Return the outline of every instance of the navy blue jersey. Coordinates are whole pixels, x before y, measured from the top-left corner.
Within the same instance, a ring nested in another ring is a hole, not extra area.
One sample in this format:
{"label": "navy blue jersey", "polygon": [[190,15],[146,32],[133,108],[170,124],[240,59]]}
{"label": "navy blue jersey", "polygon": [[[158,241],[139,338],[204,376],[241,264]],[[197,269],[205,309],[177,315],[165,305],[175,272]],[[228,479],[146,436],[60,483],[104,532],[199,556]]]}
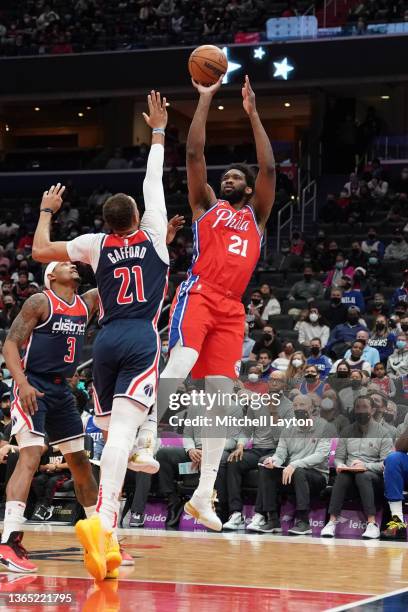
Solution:
{"label": "navy blue jersey", "polygon": [[59,374],[63,377],[69,377],[74,374],[80,361],[88,319],[88,308],[80,296],[76,295],[72,304],[68,304],[60,298],[51,290],[43,290],[48,299],[50,312],[47,320],[35,327],[29,339],[23,359],[23,366],[25,371],[40,374]]}
{"label": "navy blue jersey", "polygon": [[113,320],[124,319],[143,319],[156,322],[160,312],[162,303],[167,289],[168,266],[159,255],[148,233],[142,230],[137,230],[132,234],[125,237],[114,234],[105,236],[101,242],[99,258],[95,272],[100,302],[100,323],[105,324]]}

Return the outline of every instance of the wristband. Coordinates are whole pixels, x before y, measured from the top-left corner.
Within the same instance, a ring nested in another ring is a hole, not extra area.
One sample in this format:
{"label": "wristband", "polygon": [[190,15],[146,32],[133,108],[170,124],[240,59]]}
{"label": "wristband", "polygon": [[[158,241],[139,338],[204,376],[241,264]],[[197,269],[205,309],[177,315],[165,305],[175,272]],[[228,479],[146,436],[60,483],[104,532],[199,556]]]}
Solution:
{"label": "wristband", "polygon": [[40,212],[46,212],[51,214],[52,216],[54,213],[54,211],[50,208],[42,208],[41,207]]}
{"label": "wristband", "polygon": [[163,128],[153,128],[152,133],[155,134],[159,134],[165,136],[165,129]]}

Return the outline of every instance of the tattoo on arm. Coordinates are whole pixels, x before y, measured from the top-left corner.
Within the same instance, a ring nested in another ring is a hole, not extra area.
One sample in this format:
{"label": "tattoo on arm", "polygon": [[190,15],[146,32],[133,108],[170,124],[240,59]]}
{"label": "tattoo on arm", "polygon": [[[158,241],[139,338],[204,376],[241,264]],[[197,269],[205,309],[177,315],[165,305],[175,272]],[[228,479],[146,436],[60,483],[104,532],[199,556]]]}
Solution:
{"label": "tattoo on arm", "polygon": [[8,340],[16,343],[19,349],[28,338],[35,327],[47,316],[48,302],[46,296],[41,292],[30,297],[24,304],[19,314],[13,322],[7,337]]}

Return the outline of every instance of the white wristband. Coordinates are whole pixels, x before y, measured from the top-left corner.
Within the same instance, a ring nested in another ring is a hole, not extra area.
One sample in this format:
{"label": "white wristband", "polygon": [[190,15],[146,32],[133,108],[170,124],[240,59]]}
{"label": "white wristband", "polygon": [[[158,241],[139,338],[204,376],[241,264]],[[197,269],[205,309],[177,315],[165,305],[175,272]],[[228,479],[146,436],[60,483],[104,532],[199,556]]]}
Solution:
{"label": "white wristband", "polygon": [[155,134],[160,134],[164,136],[165,136],[165,129],[161,128],[153,128],[152,133]]}

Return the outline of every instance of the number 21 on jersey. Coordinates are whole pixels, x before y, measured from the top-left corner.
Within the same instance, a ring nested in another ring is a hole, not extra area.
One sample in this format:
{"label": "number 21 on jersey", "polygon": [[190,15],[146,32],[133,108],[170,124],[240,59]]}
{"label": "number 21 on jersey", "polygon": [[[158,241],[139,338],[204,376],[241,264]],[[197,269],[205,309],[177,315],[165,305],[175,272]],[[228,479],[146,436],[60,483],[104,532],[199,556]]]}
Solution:
{"label": "number 21 on jersey", "polygon": [[[141,266],[135,265],[130,269],[126,267],[118,268],[114,270],[114,278],[122,281],[118,292],[117,303],[121,305],[125,305],[133,303],[136,298],[136,302],[145,302],[147,301],[144,295],[144,289],[142,271]],[[134,286],[132,285],[134,280]]]}
{"label": "number 21 on jersey", "polygon": [[230,243],[228,247],[228,251],[232,253],[237,255],[241,255],[242,257],[246,257],[247,253],[248,241],[247,239],[243,239],[237,235],[232,235],[230,238]]}

